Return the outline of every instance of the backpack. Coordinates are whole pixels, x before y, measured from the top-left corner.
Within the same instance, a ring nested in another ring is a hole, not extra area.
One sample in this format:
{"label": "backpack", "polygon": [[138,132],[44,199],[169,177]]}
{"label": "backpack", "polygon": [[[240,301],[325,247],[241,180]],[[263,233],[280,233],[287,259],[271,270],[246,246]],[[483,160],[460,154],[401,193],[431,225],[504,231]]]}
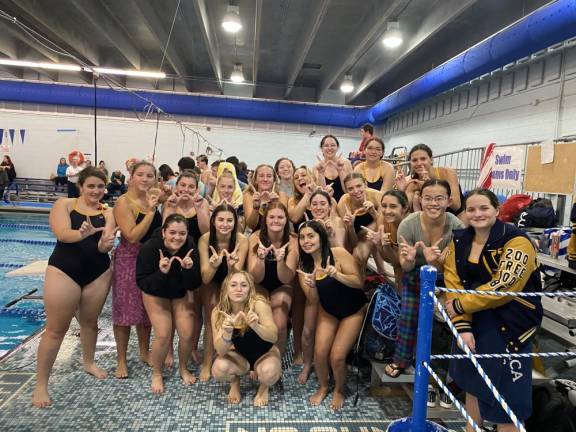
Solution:
{"label": "backpack", "polygon": [[523,228],[529,227],[532,228],[550,228],[556,226],[556,215],[551,201],[546,198],[538,198],[525,207],[515,219],[515,223],[518,227]]}
{"label": "backpack", "polygon": [[557,379],[541,385],[534,386],[532,396],[532,415],[526,421],[525,425],[527,432],[576,432],[576,409],[572,403],[576,394],[576,382],[568,380]]}
{"label": "backpack", "polygon": [[394,288],[389,283],[381,283],[372,296],[359,342],[359,350],[361,355],[365,358],[381,362],[390,362],[394,353],[397,330],[397,322],[400,312],[400,300]]}
{"label": "backpack", "polygon": [[500,208],[499,216],[498,218],[503,222],[512,222],[514,218],[518,216],[523,209],[532,202],[532,198],[528,195],[524,194],[516,194],[511,196],[504,202]]}

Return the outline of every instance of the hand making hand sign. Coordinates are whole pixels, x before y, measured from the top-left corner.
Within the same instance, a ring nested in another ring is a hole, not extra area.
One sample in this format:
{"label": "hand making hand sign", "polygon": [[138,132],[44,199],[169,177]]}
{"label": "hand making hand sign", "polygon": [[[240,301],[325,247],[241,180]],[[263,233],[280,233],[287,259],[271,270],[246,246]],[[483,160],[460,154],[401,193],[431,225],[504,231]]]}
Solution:
{"label": "hand making hand sign", "polygon": [[194,249],[190,249],[183,258],[181,258],[175,255],[169,258],[164,255],[163,251],[159,248],[160,255],[159,268],[162,273],[167,274],[169,273],[171,266],[173,261],[178,261],[181,267],[186,270],[191,269],[194,263],[190,256]]}
{"label": "hand making hand sign", "polygon": [[100,232],[104,231],[105,227],[95,228],[92,224],[90,217],[91,216],[86,216],[86,221],[83,222],[78,231],[79,231],[82,239],[84,239],[99,232]]}
{"label": "hand making hand sign", "polygon": [[289,242],[286,243],[286,244],[278,248],[272,245],[272,249],[274,252],[274,254],[276,261],[281,261],[285,259],[286,255],[286,249],[289,244]]}
{"label": "hand making hand sign", "polygon": [[259,259],[264,260],[270,251],[273,250],[274,246],[272,245],[266,247],[259,241],[258,243],[257,256]]}
{"label": "hand making hand sign", "polygon": [[209,247],[211,254],[209,259],[209,263],[212,267],[217,268],[219,267],[222,262],[224,254],[222,250],[219,254],[213,246],[209,246]]}

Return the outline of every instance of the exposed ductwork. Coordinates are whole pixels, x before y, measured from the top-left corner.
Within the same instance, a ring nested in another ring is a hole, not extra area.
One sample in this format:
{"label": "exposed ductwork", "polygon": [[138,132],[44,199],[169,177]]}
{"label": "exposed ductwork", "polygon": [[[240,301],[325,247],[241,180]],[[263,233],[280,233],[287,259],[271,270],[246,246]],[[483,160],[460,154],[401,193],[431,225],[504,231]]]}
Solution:
{"label": "exposed ductwork", "polygon": [[[146,99],[151,100],[165,112],[177,115],[191,115],[321,125],[356,128],[366,122],[383,123],[387,118],[420,102],[538,51],[576,36],[576,0],[558,0],[541,8],[427,73],[386,97],[371,107],[352,107],[252,99],[245,99],[217,96],[175,94],[162,92],[138,91],[142,99],[127,91],[117,91],[106,88],[97,88],[97,103],[99,108],[146,111],[147,105]],[[0,100],[20,102],[92,107],[94,102],[94,89],[88,86],[3,80],[0,84]]]}

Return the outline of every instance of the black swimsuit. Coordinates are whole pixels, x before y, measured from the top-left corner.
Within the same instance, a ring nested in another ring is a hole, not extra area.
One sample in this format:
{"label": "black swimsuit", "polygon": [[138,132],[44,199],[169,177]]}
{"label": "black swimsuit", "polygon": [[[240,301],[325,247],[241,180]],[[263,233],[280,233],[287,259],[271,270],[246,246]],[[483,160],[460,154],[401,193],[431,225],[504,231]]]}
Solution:
{"label": "black swimsuit", "polygon": [[193,215],[195,216],[190,217],[186,217],[186,219],[188,223],[188,234],[193,238],[196,243],[198,243],[199,239],[202,235],[199,227],[197,214]]}
{"label": "black swimsuit", "polygon": [[[140,241],[141,245],[144,243],[151,238],[153,234],[156,229],[162,226],[162,217],[160,213],[156,209],[152,221],[147,231]],[[139,211],[135,221],[137,226],[145,217],[147,213],[143,213]]]}
{"label": "black swimsuit", "polygon": [[342,187],[341,181],[339,176],[334,179],[331,179],[327,177],[325,177],[326,185],[328,185],[332,183],[332,188],[334,192],[333,194],[333,198],[339,203],[340,199],[345,193]]}
{"label": "black swimsuit", "polygon": [[265,259],[265,264],[264,277],[260,284],[262,286],[271,294],[275,290],[285,284],[279,280],[277,270],[277,262],[274,254],[271,250],[267,255]]}
{"label": "black swimsuit", "polygon": [[217,269],[214,275],[212,280],[217,283],[220,284],[222,283],[228,274],[228,269],[227,258],[224,256],[221,263]]}
{"label": "black swimsuit", "polygon": [[232,336],[232,342],[236,351],[248,361],[250,365],[250,370],[254,370],[254,366],[257,361],[273,347],[273,344],[262,339],[252,328],[248,328],[242,336],[240,331],[235,329]]}
{"label": "black swimsuit", "polygon": [[380,178],[373,182],[370,182],[366,180],[367,187],[379,191],[381,190],[383,183],[383,179],[381,176]]}
{"label": "black swimsuit", "polygon": [[351,288],[347,286],[333,277],[325,276],[324,278],[316,279],[316,286],[320,304],[325,311],[336,318],[341,320],[356,313],[367,303],[367,299],[362,289]]}
{"label": "black swimsuit", "polygon": [[[49,258],[48,265],[55,267],[62,271],[81,287],[83,287],[94,281],[110,267],[110,259],[108,253],[103,253],[98,250],[98,243],[103,232],[98,232],[78,242],[72,243],[66,243],[58,241],[53,252]],[[85,221],[87,216],[74,209],[70,213],[70,225],[72,230],[78,230]],[[95,228],[104,227],[106,222],[103,213],[101,212],[90,217],[90,221]]]}

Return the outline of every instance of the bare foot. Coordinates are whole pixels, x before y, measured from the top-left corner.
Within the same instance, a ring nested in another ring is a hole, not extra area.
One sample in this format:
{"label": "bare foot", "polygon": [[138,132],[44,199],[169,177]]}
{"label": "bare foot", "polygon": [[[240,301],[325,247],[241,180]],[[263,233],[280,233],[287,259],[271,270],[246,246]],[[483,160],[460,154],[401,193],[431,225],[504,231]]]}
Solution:
{"label": "bare foot", "polygon": [[123,362],[119,362],[116,369],[115,373],[115,377],[118,379],[124,379],[128,378],[128,371],[127,364]]}
{"label": "bare foot", "polygon": [[302,385],[307,383],[311,370],[311,365],[304,365],[303,369],[299,375],[298,374],[297,382]]}
{"label": "bare foot", "polygon": [[263,407],[267,405],[268,404],[269,394],[269,387],[263,384],[260,384],[256,395],[255,395],[253,404],[257,407]]}
{"label": "bare foot", "polygon": [[160,394],[164,393],[165,389],[164,387],[162,375],[160,374],[153,374],[152,376],[151,389],[152,393],[156,394]]}
{"label": "bare foot", "polygon": [[185,385],[191,385],[195,383],[196,382],[196,378],[191,372],[186,369],[180,369],[180,376]]}
{"label": "bare foot", "polygon": [[48,407],[52,405],[52,401],[51,401],[46,387],[42,387],[36,386],[32,396],[32,405],[37,408],[44,408]]}
{"label": "bare foot", "polygon": [[164,361],[164,365],[163,363],[164,368],[169,369],[170,369],[173,367],[174,363],[174,358],[173,353],[171,350],[167,355]]}
{"label": "bare foot", "polygon": [[149,351],[141,351],[140,354],[140,360],[144,363],[148,364],[151,368],[152,366],[150,362],[150,355]]}
{"label": "bare foot", "polygon": [[88,365],[84,365],[84,369],[87,373],[92,375],[98,379],[104,379],[108,376],[106,371],[98,367],[95,363],[92,363]]}
{"label": "bare foot", "polygon": [[190,357],[193,362],[195,365],[199,365],[201,362],[201,358],[200,353],[196,350],[192,350],[194,351],[191,351]]}
{"label": "bare foot", "polygon": [[294,355],[292,364],[295,365],[302,365],[304,364],[303,355],[302,353],[298,353],[298,354],[295,353]]}
{"label": "bare foot", "polygon": [[321,403],[327,395],[328,393],[328,389],[329,388],[321,387],[311,396],[310,396],[309,400],[312,406],[317,406],[321,404]]}
{"label": "bare foot", "polygon": [[210,380],[211,376],[211,366],[209,365],[203,364],[201,369],[199,378],[201,382],[207,382]]}
{"label": "bare foot", "polygon": [[239,377],[235,377],[237,378],[234,378],[230,385],[230,388],[228,396],[228,403],[231,404],[236,404],[240,403],[241,399],[240,385],[240,381]]}
{"label": "bare foot", "polygon": [[335,411],[337,411],[341,409],[344,403],[345,398],[344,394],[338,391],[334,390],[332,396],[332,400],[330,404],[330,408]]}

